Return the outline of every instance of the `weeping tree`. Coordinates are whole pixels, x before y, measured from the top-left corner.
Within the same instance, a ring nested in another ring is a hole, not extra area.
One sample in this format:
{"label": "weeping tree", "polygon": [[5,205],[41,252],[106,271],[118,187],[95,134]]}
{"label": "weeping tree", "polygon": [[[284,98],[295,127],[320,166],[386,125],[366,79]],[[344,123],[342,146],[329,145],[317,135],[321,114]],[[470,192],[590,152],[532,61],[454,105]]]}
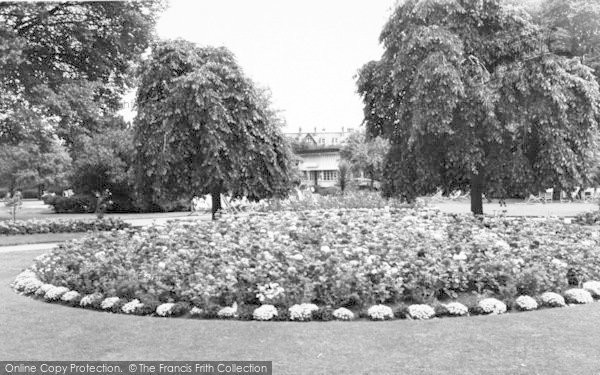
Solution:
{"label": "weeping tree", "polygon": [[141,65],[139,86],[136,99],[138,110],[134,123],[135,164],[139,194],[142,202],[148,205],[163,206],[172,201],[211,193],[213,216],[221,207],[221,194],[229,194],[233,197],[246,197],[251,200],[286,195],[291,185],[291,150],[280,130],[276,112],[269,108],[268,98],[243,73],[232,54],[225,48],[200,47],[185,41],[178,40],[160,42],[153,47],[151,56]]}
{"label": "weeping tree", "polygon": [[367,63],[359,72],[358,89],[363,98],[365,122],[370,136],[382,136],[390,140],[391,146],[384,167],[384,194],[412,199],[423,194],[431,194],[442,186],[447,192],[458,189],[471,190],[471,212],[482,215],[482,193],[503,197],[509,192],[537,192],[550,186],[557,186],[565,190],[586,182],[595,157],[594,153],[598,130],[600,94],[593,70],[578,59],[555,53],[548,48],[543,28],[535,24],[526,12],[497,0],[407,0],[397,8],[384,28],[380,38],[385,50],[381,60]]}

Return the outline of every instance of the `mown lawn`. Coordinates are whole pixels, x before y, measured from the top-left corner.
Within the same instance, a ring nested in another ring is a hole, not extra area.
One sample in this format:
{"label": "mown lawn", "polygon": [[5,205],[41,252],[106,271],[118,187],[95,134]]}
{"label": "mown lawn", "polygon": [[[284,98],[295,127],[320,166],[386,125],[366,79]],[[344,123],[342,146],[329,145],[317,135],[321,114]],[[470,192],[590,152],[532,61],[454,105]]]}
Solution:
{"label": "mown lawn", "polygon": [[9,246],[27,244],[47,243],[62,242],[69,240],[83,237],[87,233],[45,233],[41,234],[17,235],[0,236],[0,246]]}
{"label": "mown lawn", "polygon": [[600,374],[600,324],[600,302],[590,305],[497,316],[484,316],[423,321],[292,323],[191,320],[127,316],[66,307],[54,304],[48,304],[15,294],[8,285],[19,271],[30,265],[33,258],[43,252],[0,253],[0,358],[9,360],[273,360],[274,374],[572,374]]}

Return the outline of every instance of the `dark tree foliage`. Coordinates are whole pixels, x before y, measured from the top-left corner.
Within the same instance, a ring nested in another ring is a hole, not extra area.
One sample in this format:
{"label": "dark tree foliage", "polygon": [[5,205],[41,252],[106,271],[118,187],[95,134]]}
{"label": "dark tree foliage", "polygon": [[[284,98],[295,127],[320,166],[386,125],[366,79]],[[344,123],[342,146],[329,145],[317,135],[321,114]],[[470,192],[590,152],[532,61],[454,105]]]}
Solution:
{"label": "dark tree foliage", "polygon": [[195,195],[211,194],[213,198],[213,213],[220,208],[220,193],[228,193],[235,197],[245,196],[254,200],[274,196],[286,196],[291,184],[290,172],[292,168],[290,147],[281,132],[264,96],[242,72],[231,53],[224,48],[200,48],[189,42],[179,40],[161,42],[154,46],[151,56],[141,65],[141,79],[137,97],[138,113],[134,123],[135,129],[136,165],[141,196],[144,201],[160,205],[179,199],[190,199]]}
{"label": "dark tree foliage", "polygon": [[5,116],[0,117],[0,141],[15,143],[31,138],[40,128],[20,119],[47,117],[50,124],[56,126],[56,133],[70,143],[76,135],[89,133],[103,126],[103,116],[118,109],[120,97],[128,83],[131,68],[138,60],[153,39],[153,32],[158,13],[164,7],[160,1],[115,1],[105,2],[0,2],[0,110]]}
{"label": "dark tree foliage", "polygon": [[578,59],[558,55],[547,49],[542,28],[534,23],[526,12],[504,4],[499,0],[407,0],[397,8],[380,36],[386,50],[380,60],[367,63],[359,72],[358,91],[363,96],[365,121],[369,135],[389,138],[392,144],[384,170],[384,192],[388,195],[400,195],[410,200],[422,194],[430,194],[442,186],[447,192],[457,189],[471,190],[471,210],[476,214],[482,214],[481,193],[503,197],[509,192],[537,192],[548,187],[557,186],[566,190],[587,181],[597,139],[600,96],[592,70]]}

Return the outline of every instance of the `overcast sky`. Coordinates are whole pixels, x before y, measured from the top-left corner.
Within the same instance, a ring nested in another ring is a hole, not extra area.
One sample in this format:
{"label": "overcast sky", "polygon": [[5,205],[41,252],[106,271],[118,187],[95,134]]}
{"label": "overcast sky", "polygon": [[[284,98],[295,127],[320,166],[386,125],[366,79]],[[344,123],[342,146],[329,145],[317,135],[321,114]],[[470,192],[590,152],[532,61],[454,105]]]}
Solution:
{"label": "overcast sky", "polygon": [[337,132],[343,127],[358,128],[362,121],[362,103],[356,91],[355,74],[364,63],[379,58],[383,52],[378,40],[381,30],[389,16],[395,0],[312,0],[294,1],[272,0],[171,0],[170,6],[161,17],[157,31],[160,38],[167,39],[182,38],[201,45],[224,46],[234,53],[246,75],[261,85],[271,89],[275,108],[280,109],[287,123],[286,131],[324,129]]}

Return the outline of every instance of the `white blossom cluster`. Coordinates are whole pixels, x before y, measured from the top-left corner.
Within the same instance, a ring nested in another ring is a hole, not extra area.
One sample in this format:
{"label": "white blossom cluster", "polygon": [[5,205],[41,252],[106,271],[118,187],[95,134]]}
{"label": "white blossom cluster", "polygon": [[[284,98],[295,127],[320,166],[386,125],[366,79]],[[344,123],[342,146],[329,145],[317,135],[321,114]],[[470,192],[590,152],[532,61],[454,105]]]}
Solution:
{"label": "white blossom cluster", "polygon": [[121,307],[122,312],[126,314],[131,314],[137,312],[135,311],[140,309],[145,305],[138,300],[139,299],[135,299],[125,304]]}
{"label": "white blossom cluster", "polygon": [[339,308],[333,311],[333,317],[339,320],[353,320],[354,318],[354,313],[348,309],[344,308]]}
{"label": "white blossom cluster", "polygon": [[295,320],[300,321],[311,320],[313,312],[318,310],[318,306],[314,304],[308,303],[303,303],[301,304],[296,304],[290,307],[289,310],[290,316],[290,320]]}
{"label": "white blossom cluster", "polygon": [[118,297],[110,297],[104,299],[101,304],[101,308],[105,310],[110,309],[121,299]]}
{"label": "white blossom cluster", "polygon": [[272,319],[279,314],[275,306],[266,304],[268,305],[263,305],[253,311],[253,318],[256,320],[263,321],[267,321]]}
{"label": "white blossom cluster", "polygon": [[458,302],[452,302],[445,305],[444,306],[448,314],[454,316],[463,316],[467,314],[468,312],[468,308],[464,305]]}
{"label": "white blossom cluster", "polygon": [[225,307],[221,309],[217,312],[217,316],[221,318],[233,318],[237,316],[237,304],[235,301],[234,304],[230,307]]}
{"label": "white blossom cluster", "polygon": [[582,288],[588,291],[592,296],[596,298],[600,298],[600,281],[590,281],[583,283]]}
{"label": "white blossom cluster", "polygon": [[564,295],[566,302],[576,304],[587,304],[593,302],[593,298],[591,294],[587,290],[583,289],[574,288],[568,290],[564,292]]}
{"label": "white blossom cluster", "polygon": [[54,287],[54,285],[50,284],[43,284],[36,290],[35,295],[37,296],[44,297],[47,291]]}
{"label": "white blossom cluster", "polygon": [[85,307],[93,304],[103,299],[103,298],[102,294],[98,293],[92,293],[94,294],[85,295],[80,301],[80,305],[81,307]]}
{"label": "white blossom cluster", "polygon": [[566,306],[566,304],[564,298],[560,295],[556,293],[550,292],[546,292],[542,294],[540,298],[544,306],[553,307],[562,307]]}
{"label": "white blossom cluster", "polygon": [[486,314],[501,314],[507,312],[507,306],[503,302],[498,300],[494,298],[488,298],[481,300],[478,304],[479,308]]}
{"label": "white blossom cluster", "polygon": [[69,289],[65,287],[52,286],[54,287],[48,289],[44,295],[44,299],[48,301],[53,301],[60,300],[60,299],[63,295],[69,291]]}
{"label": "white blossom cluster", "polygon": [[164,303],[160,305],[159,305],[156,310],[157,315],[164,317],[170,316],[172,314],[172,310],[175,305],[174,303]]}
{"label": "white blossom cluster", "polygon": [[431,306],[424,304],[416,304],[408,306],[408,314],[410,318],[420,320],[432,319],[435,315],[435,310]]}
{"label": "white blossom cluster", "polygon": [[393,312],[391,308],[387,306],[380,304],[379,305],[375,305],[370,307],[367,312],[368,316],[373,320],[381,320],[392,319],[393,317]]}
{"label": "white blossom cluster", "polygon": [[199,316],[203,314],[204,310],[197,307],[195,305],[189,312],[191,316]]}
{"label": "white blossom cluster", "polygon": [[36,292],[43,284],[38,278],[34,272],[30,270],[25,270],[17,276],[11,286],[18,292],[26,294],[31,294]]}
{"label": "white blossom cluster", "polygon": [[75,300],[80,297],[80,293],[76,291],[68,291],[62,295],[61,300],[65,302],[70,302]]}
{"label": "white blossom cluster", "polygon": [[516,308],[522,311],[529,311],[534,310],[538,308],[538,304],[535,299],[529,296],[524,295],[520,296],[515,300],[515,302]]}
{"label": "white blossom cluster", "polygon": [[258,286],[258,292],[256,295],[260,302],[264,302],[266,300],[273,300],[281,295],[285,292],[284,288],[277,283],[269,283],[269,284]]}

